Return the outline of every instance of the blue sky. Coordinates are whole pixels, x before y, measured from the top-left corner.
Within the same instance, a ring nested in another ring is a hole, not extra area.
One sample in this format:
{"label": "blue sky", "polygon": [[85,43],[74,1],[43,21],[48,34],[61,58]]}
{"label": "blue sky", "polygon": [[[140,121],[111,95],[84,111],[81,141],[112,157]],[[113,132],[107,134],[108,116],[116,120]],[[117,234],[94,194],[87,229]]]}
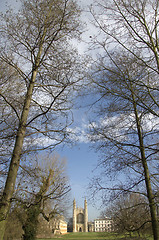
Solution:
{"label": "blue sky", "polygon": [[100,208],[100,202],[96,203],[89,200],[90,194],[89,196],[88,186],[91,180],[90,180],[97,171],[96,167],[98,160],[98,154],[94,151],[85,135],[87,130],[89,118],[91,114],[92,117],[92,109],[84,105],[91,103],[92,99],[88,96],[89,97],[81,98],[77,99],[77,105],[81,105],[84,107],[73,109],[74,119],[74,123],[71,127],[73,129],[77,127],[78,129],[76,133],[77,137],[74,146],[70,146],[66,145],[64,147],[57,149],[57,151],[61,157],[65,157],[67,161],[67,166],[68,174],[70,181],[72,192],[71,190],[71,194],[72,202],[75,197],[77,206],[82,207],[84,206],[84,199],[87,198],[88,206],[88,211],[89,217],[88,215],[89,220],[93,220],[99,216],[101,211]]}
{"label": "blue sky", "polygon": [[[72,191],[71,192],[71,197],[73,201],[74,197],[78,206],[83,207],[85,197],[88,198],[88,185],[93,174],[93,172],[91,172],[95,169],[97,162],[97,154],[92,151],[94,150],[90,150],[90,145],[87,143],[77,143],[77,145],[71,148],[72,147],[66,147],[62,150],[57,152],[63,157],[66,157],[67,161],[68,176],[69,176]],[[98,204],[94,207],[89,199],[87,199],[88,204],[88,208],[89,220],[93,220],[99,216],[100,212]]]}
{"label": "blue sky", "polygon": [[[68,174],[70,181],[72,192],[71,190],[71,194],[72,202],[75,197],[77,205],[78,206],[83,207],[84,205],[84,199],[88,196],[88,192],[87,188],[91,177],[92,177],[92,172],[95,167],[96,166],[98,157],[96,153],[92,150],[90,150],[90,146],[89,143],[86,143],[81,141],[76,143],[75,147],[71,147],[65,146],[64,148],[60,149],[60,148],[56,150],[60,155],[61,156],[66,158],[67,160],[67,166]],[[87,198],[88,204],[88,210],[89,220],[93,220],[99,216],[100,212],[98,204],[96,204],[96,207],[93,207],[91,201]],[[87,122],[86,116],[84,112],[84,110],[75,110],[75,119],[76,123],[80,127]],[[0,9],[2,12],[5,11],[6,7],[6,3],[7,3],[12,6],[14,6],[14,9],[18,8],[18,1],[16,0],[0,0]],[[83,42],[79,46],[79,50],[83,54],[86,48],[86,47]],[[78,2],[83,6],[92,2],[92,0],[88,0],[87,3],[83,0],[82,0]],[[83,16],[85,21],[87,17],[86,14]],[[72,209],[71,208],[70,213],[71,214],[72,213]]]}

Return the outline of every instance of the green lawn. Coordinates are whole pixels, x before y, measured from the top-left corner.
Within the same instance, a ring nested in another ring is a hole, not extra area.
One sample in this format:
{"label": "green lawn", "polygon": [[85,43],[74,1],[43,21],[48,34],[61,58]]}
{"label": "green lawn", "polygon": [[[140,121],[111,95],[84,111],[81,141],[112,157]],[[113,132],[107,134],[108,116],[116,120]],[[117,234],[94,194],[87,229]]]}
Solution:
{"label": "green lawn", "polygon": [[[140,240],[150,240],[154,239],[152,237],[148,237],[138,238],[137,236],[135,237],[130,238],[123,235],[118,235],[114,233],[105,233],[89,232],[87,233],[69,233],[65,235],[61,236],[57,236],[53,238],[49,239],[52,240],[83,240],[114,240],[127,240],[131,239],[136,240],[142,239]],[[47,240],[45,239],[38,239],[41,240]]]}

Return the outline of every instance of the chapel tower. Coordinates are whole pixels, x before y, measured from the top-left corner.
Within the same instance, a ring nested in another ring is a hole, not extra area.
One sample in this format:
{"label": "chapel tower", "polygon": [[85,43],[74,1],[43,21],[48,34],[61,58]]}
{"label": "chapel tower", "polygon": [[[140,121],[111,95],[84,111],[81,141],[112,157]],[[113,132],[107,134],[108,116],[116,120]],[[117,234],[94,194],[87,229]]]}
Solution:
{"label": "chapel tower", "polygon": [[74,198],[73,205],[73,232],[76,232],[76,202]]}
{"label": "chapel tower", "polygon": [[84,207],[84,228],[85,232],[88,232],[88,212],[87,205],[87,201],[85,198]]}
{"label": "chapel tower", "polygon": [[73,205],[73,232],[88,232],[88,215],[87,202],[85,198],[84,205],[84,209],[82,208],[76,207],[76,203],[74,198]]}

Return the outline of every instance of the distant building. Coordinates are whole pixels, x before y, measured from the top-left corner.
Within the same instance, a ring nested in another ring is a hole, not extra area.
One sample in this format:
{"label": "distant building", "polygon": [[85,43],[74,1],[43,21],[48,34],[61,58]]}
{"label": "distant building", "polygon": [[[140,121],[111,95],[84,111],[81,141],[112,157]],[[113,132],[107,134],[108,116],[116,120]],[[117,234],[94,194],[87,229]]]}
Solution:
{"label": "distant building", "polygon": [[84,209],[82,208],[76,207],[76,203],[74,199],[73,204],[73,232],[88,232],[88,216],[87,203],[86,199],[84,202]]}
{"label": "distant building", "polygon": [[68,223],[68,231],[79,232],[109,232],[113,231],[114,227],[113,226],[113,220],[109,218],[103,218],[95,219],[94,221],[90,222],[88,222],[88,215],[87,202],[85,199],[84,204],[84,208],[76,207],[76,202],[74,198],[73,205],[73,218],[70,219]]}
{"label": "distant building", "polygon": [[66,234],[67,232],[67,222],[64,221],[64,217],[59,215],[55,218],[51,219],[49,222],[45,220],[41,215],[39,219],[39,224],[38,229],[37,238],[53,238],[55,234]]}
{"label": "distant building", "polygon": [[66,222],[63,220],[60,219],[55,222],[54,223],[52,227],[52,230],[54,234],[66,234],[67,232],[67,222]]}
{"label": "distant building", "polygon": [[94,226],[94,222],[88,222],[88,232],[94,232],[95,231]]}
{"label": "distant building", "polygon": [[102,218],[104,219],[95,219],[94,222],[94,228],[95,232],[109,232],[113,231],[113,221],[111,219],[107,218]]}

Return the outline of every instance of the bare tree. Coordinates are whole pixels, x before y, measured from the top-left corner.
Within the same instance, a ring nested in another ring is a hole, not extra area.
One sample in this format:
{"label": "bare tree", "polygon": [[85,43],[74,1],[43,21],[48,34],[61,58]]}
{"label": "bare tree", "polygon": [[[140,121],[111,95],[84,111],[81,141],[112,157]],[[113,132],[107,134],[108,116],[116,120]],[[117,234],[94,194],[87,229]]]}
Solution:
{"label": "bare tree", "polygon": [[37,156],[37,162],[33,157],[29,163],[30,167],[23,167],[23,175],[21,172],[16,189],[14,195],[14,200],[15,204],[13,205],[11,213],[17,217],[21,224],[22,228],[24,231],[23,238],[28,240],[29,239],[35,239],[39,223],[39,218],[40,216],[48,222],[53,219],[57,219],[57,216],[65,214],[68,201],[69,197],[68,195],[70,188],[67,177],[66,172],[66,164],[65,159],[61,159],[58,155],[45,154]]}
{"label": "bare tree", "polygon": [[147,234],[150,223],[150,216],[148,206],[147,199],[139,194],[129,193],[128,193],[121,196],[114,202],[104,211],[102,212],[102,216],[110,216],[113,221],[114,229],[115,231],[123,234],[124,233],[129,233],[130,235],[134,232],[137,232],[139,236],[143,233],[146,232]]}
{"label": "bare tree", "polygon": [[117,0],[107,1],[104,0],[99,2],[97,0],[95,6],[90,8],[90,11],[94,19],[94,23],[97,28],[98,32],[98,36],[91,36],[91,40],[93,44],[93,49],[97,48],[99,53],[102,52],[101,56],[108,56],[107,60],[109,63],[109,58],[111,54],[113,60],[113,53],[117,50],[120,55],[120,51],[125,51],[125,54],[132,55],[140,66],[145,69],[147,76],[147,80],[143,82],[137,83],[143,87],[144,91],[148,92],[152,102],[150,106],[141,97],[139,102],[140,106],[144,108],[151,113],[158,116],[158,108],[159,106],[156,97],[158,93],[158,73],[159,69],[158,52],[159,47],[158,44],[158,9],[159,5],[157,0],[153,1],[146,0],[146,1],[125,0],[115,1]]}
{"label": "bare tree", "polygon": [[[143,91],[145,90],[138,85],[142,74],[138,76],[138,65],[135,59],[131,59],[127,56],[123,57],[119,57],[114,66],[112,65],[108,70],[108,67],[101,64],[104,68],[99,78],[99,72],[98,73],[99,80],[95,79],[94,83],[98,89],[102,99],[99,109],[100,118],[96,123],[93,121],[90,132],[92,141],[94,141],[98,150],[102,151],[101,165],[104,166],[104,175],[111,174],[120,176],[120,182],[118,187],[114,180],[114,186],[108,187],[102,187],[101,180],[102,175],[92,183],[96,185],[96,189],[106,189],[115,190],[118,192],[133,191],[145,193],[143,182],[145,182],[146,188],[146,194],[148,198],[152,220],[152,225],[155,224],[154,231],[157,231],[157,221],[155,197],[155,191],[157,194],[158,188],[158,176],[157,169],[158,147],[157,135],[158,133],[158,122],[157,117],[147,111],[138,104],[141,97],[149,104],[151,104],[151,100],[148,93]],[[125,181],[124,175],[127,176],[127,184]],[[144,82],[143,76],[142,81]]]}
{"label": "bare tree", "polygon": [[[97,10],[91,8],[91,12],[93,16],[99,32],[98,36],[90,36],[94,46],[100,48],[101,54],[94,64],[94,74],[90,77],[100,98],[97,102],[101,102],[98,113],[101,118],[98,125],[95,121],[92,125],[92,140],[98,143],[98,149],[103,151],[105,155],[101,163],[105,168],[105,173],[117,173],[126,174],[130,184],[122,184],[108,188],[110,189],[126,191],[138,191],[137,186],[143,187],[143,181],[145,182],[146,190],[150,208],[154,239],[159,239],[158,226],[156,212],[155,193],[158,188],[158,182],[157,171],[153,171],[158,157],[158,142],[157,138],[158,130],[158,51],[158,1],[143,1],[127,0],[116,1],[114,0],[110,2],[104,1],[97,3]],[[95,183],[98,189],[102,189],[100,176]],[[135,180],[131,177],[130,173],[135,176]]]}
{"label": "bare tree", "polygon": [[[58,144],[65,140],[68,134],[67,128],[72,121],[70,113],[71,103],[71,98],[74,94],[74,90],[79,86],[78,82],[81,77],[79,71],[80,67],[76,64],[77,56],[75,52],[69,45],[69,38],[79,36],[79,11],[75,2],[70,0],[58,0],[39,1],[35,0],[29,1],[22,0],[21,10],[16,14],[10,10],[1,16],[1,24],[0,28],[1,34],[1,41],[0,45],[1,53],[0,58],[2,63],[1,67],[6,69],[7,73],[4,77],[1,73],[2,82],[0,94],[2,112],[1,119],[1,129],[5,129],[1,133],[1,141],[6,141],[0,145],[3,150],[2,163],[10,162],[10,166],[6,178],[6,182],[1,199],[0,210],[0,239],[3,239],[5,225],[14,189],[21,156],[24,153],[33,150],[55,147]],[[4,153],[8,154],[8,161],[6,156]],[[9,153],[11,153],[11,159],[9,159]],[[10,142],[9,150],[7,143]]]}

